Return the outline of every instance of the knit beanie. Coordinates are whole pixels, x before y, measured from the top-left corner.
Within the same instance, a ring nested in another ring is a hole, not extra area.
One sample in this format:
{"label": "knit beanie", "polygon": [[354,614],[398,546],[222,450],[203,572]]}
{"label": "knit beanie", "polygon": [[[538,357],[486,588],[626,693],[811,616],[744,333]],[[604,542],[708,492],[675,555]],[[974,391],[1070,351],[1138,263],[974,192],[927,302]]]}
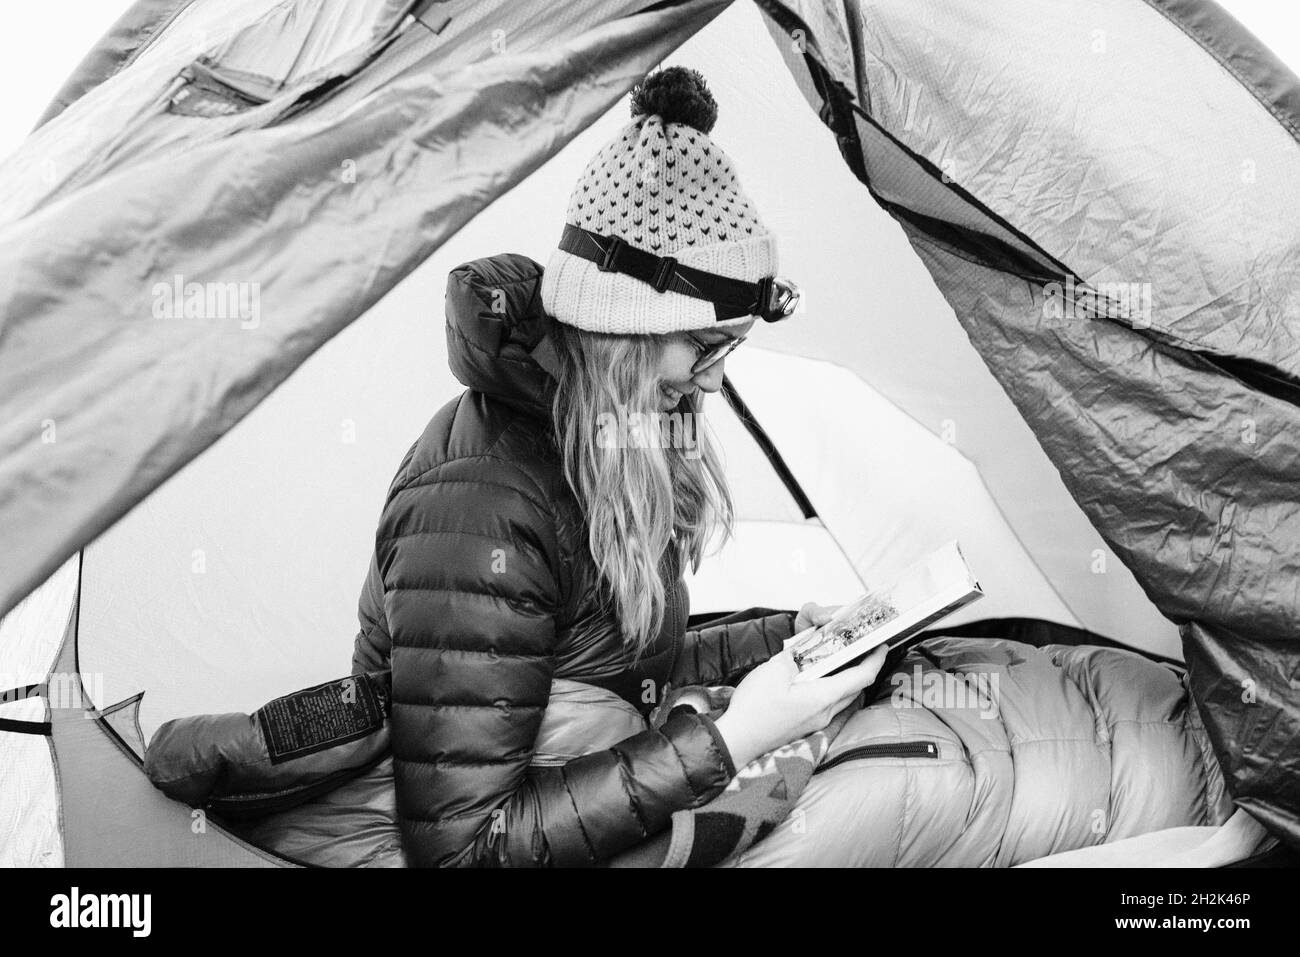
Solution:
{"label": "knit beanie", "polygon": [[[674,256],[680,264],[752,283],[777,272],[777,244],[739,184],[733,163],[708,135],[717,119],[717,104],[698,71],[671,66],[649,76],[632,91],[632,121],[591,160],[571,194],[566,215],[567,223],[604,235],[609,235],[656,256]],[[559,321],[588,331],[625,334],[658,334],[706,328],[722,328],[750,321],[747,315],[719,322],[713,303],[668,289],[660,293],[651,284],[629,275],[600,269],[599,264],[556,248],[544,272],[541,291],[543,309]]]}

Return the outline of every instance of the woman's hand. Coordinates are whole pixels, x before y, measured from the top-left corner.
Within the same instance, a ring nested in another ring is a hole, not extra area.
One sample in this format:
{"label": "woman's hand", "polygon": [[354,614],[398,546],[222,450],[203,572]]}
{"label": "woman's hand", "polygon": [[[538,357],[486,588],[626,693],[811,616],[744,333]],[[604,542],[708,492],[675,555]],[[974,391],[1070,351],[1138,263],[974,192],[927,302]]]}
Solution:
{"label": "woman's hand", "polygon": [[844,605],[828,606],[822,606],[812,601],[804,605],[796,616],[794,626],[796,633],[813,626],[823,624],[830,620]]}
{"label": "woman's hand", "polygon": [[793,642],[795,637],[808,628],[826,623],[838,612],[842,605],[832,606],[822,606],[814,602],[809,602],[804,605],[797,615],[794,624],[795,635],[785,641],[783,647],[788,648]]}
{"label": "woman's hand", "polygon": [[857,665],[833,675],[797,683],[793,681],[799,672],[789,651],[784,650],[750,672],[736,688],[727,710],[715,723],[731,754],[734,765],[739,769],[760,755],[825,727],[835,715],[875,679],[884,663],[888,649],[882,644]]}

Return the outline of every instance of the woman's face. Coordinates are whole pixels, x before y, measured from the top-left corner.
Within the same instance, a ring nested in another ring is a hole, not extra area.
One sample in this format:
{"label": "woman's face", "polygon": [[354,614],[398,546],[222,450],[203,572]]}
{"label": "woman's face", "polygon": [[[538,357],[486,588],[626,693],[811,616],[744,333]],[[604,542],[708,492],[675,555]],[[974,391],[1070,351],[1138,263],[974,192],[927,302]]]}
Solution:
{"label": "woman's face", "polygon": [[[720,389],[727,359],[722,359],[697,373],[692,373],[692,367],[700,358],[703,350],[684,332],[665,335],[656,375],[659,382],[659,394],[662,400],[659,411],[670,411],[677,407],[683,395],[698,389],[713,394]],[[690,334],[710,346],[746,335],[756,320],[751,318],[747,322],[728,326],[724,328],[693,330]]]}

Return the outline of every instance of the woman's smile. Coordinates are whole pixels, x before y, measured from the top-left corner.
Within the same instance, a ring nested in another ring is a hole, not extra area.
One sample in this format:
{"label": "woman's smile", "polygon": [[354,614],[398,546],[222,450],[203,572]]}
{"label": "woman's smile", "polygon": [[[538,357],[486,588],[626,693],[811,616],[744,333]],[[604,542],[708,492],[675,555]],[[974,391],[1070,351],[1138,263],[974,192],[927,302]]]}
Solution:
{"label": "woman's smile", "polygon": [[668,411],[676,407],[679,403],[684,393],[665,383],[661,385],[660,390],[662,396],[664,397],[665,407],[662,411]]}
{"label": "woman's smile", "polygon": [[721,388],[726,358],[725,354],[698,371],[694,368],[709,349],[743,337],[749,332],[755,321],[752,317],[743,323],[732,323],[725,329],[709,329],[665,335],[662,339],[660,355],[655,375],[662,400],[660,411],[673,411],[686,394],[715,393]]}

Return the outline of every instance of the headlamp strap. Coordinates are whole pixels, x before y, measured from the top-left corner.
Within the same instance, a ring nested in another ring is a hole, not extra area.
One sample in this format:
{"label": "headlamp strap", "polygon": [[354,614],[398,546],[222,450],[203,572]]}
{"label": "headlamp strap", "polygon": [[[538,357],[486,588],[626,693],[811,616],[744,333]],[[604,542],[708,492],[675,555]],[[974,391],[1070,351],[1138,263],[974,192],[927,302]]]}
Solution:
{"label": "headlamp strap", "polygon": [[782,318],[780,314],[772,315],[772,276],[755,282],[749,282],[682,265],[673,256],[662,257],[629,244],[620,237],[603,235],[566,223],[559,245],[561,250],[595,263],[601,271],[611,271],[631,276],[650,285],[658,292],[670,291],[711,302],[715,306],[716,322],[757,314],[770,322]]}

